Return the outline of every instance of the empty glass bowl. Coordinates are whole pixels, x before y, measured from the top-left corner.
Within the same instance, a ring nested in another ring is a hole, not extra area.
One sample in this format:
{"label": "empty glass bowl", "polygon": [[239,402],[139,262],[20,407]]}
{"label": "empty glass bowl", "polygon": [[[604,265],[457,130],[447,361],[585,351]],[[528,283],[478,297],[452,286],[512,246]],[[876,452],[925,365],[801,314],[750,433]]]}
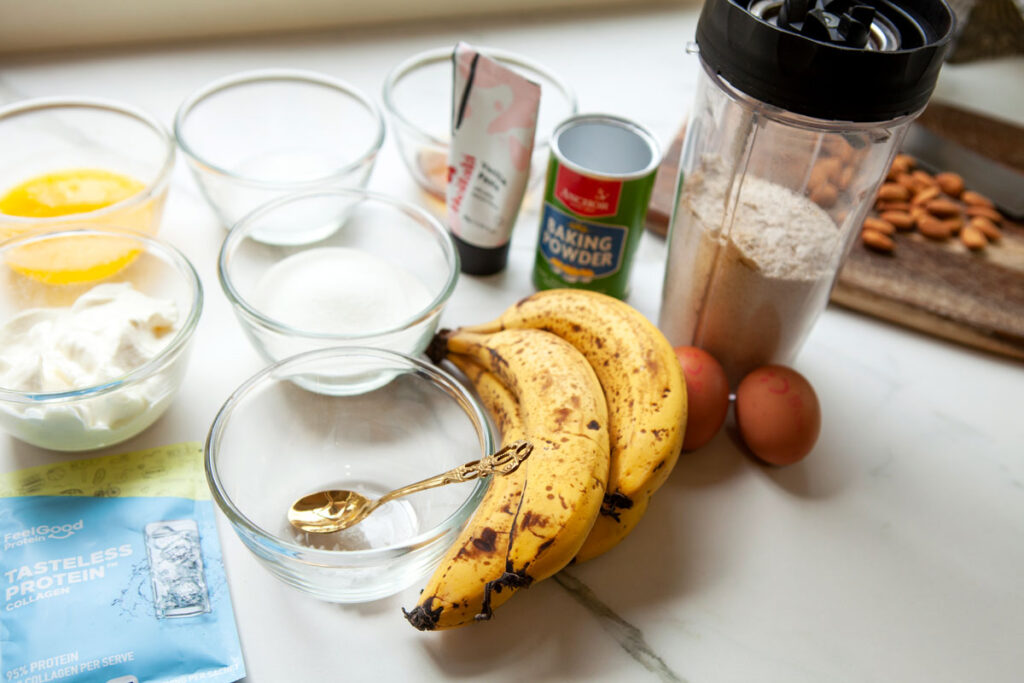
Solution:
{"label": "empty glass bowl", "polygon": [[42,98],[22,101],[0,108],[0,219],[0,240],[27,232],[49,231],[72,225],[112,225],[154,235],[159,229],[175,155],[174,140],[159,122],[139,109],[112,101],[90,98]]}
{"label": "empty glass bowl", "polygon": [[[192,265],[177,249],[159,240],[128,231],[109,229],[80,229],[18,236],[0,245],[0,426],[16,438],[39,447],[62,451],[84,451],[117,444],[145,430],[167,410],[180,387],[187,366],[191,339],[202,311],[203,296],[200,281]],[[158,301],[151,306],[132,298],[131,289]],[[54,317],[69,315],[73,305],[76,312],[62,323]],[[152,340],[140,329],[154,332]]]}
{"label": "empty glass bowl", "polygon": [[[360,602],[387,597],[423,579],[434,567],[478,505],[486,487],[484,480],[439,487],[390,501],[351,529],[327,534],[310,534],[293,529],[285,517],[292,502],[305,495],[325,489],[348,489],[375,498],[391,490],[434,475],[492,452],[496,443],[483,410],[473,396],[448,374],[425,362],[386,351],[364,348],[337,348],[304,353],[264,369],[241,386],[227,400],[214,420],[206,445],[206,470],[213,496],[240,538],[264,566],[283,582],[327,601]],[[354,373],[379,374],[375,389],[354,395],[335,396],[311,390],[307,385],[313,377]]]}
{"label": "empty glass bowl", "polygon": [[[419,185],[426,191],[443,200],[446,192],[448,147],[450,136],[452,104],[452,47],[443,47],[417,54],[395,67],[387,77],[383,86],[383,101],[405,165]],[[545,174],[548,160],[550,136],[557,124],[577,112],[576,96],[570,87],[544,67],[514,53],[488,48],[477,48],[483,53],[540,85],[541,95],[533,154],[531,160],[529,186],[535,186]]]}
{"label": "empty glass bowl", "polygon": [[[242,326],[259,353],[271,363],[303,351],[334,346],[369,346],[416,356],[424,350],[436,330],[439,316],[458,281],[459,259],[448,231],[432,216],[408,202],[363,190],[341,189],[309,192],[285,197],[261,207],[240,221],[224,239],[217,274]],[[290,228],[305,235],[299,245],[268,244],[264,234]]]}
{"label": "empty glass bowl", "polygon": [[[202,192],[225,226],[230,227],[254,208],[283,195],[316,188],[365,187],[384,138],[384,121],[376,105],[356,88],[340,80],[314,72],[298,70],[258,70],[237,74],[212,82],[189,97],[178,109],[175,121],[175,134]],[[302,235],[284,228],[280,233],[265,232],[260,238],[273,243],[296,243]]]}

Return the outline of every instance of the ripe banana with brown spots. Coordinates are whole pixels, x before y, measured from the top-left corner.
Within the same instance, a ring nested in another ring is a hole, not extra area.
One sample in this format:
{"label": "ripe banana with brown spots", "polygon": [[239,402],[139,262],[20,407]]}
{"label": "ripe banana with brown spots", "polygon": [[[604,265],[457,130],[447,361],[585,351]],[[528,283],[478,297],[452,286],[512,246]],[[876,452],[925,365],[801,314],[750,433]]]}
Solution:
{"label": "ripe banana with brown spots", "polygon": [[651,497],[639,498],[627,508],[617,510],[611,514],[599,514],[593,528],[574,559],[574,563],[581,563],[603,554],[619,543],[639,522],[646,513]]}
{"label": "ripe banana with brown spots", "polygon": [[687,411],[685,381],[678,360],[665,336],[638,311],[622,301],[599,293],[577,289],[553,289],[535,293],[512,306],[490,323],[460,328],[455,335],[466,332],[491,333],[508,329],[540,329],[556,334],[570,343],[586,357],[600,381],[608,405],[611,464],[601,523],[596,525],[578,560],[595,556],[611,548],[632,530],[644,513],[637,511],[666,480],[678,459],[685,431]]}
{"label": "ripe banana with brown spots", "polygon": [[[421,630],[440,630],[464,625],[490,616],[490,611],[511,596],[511,591],[500,594],[487,595],[487,583],[500,579],[504,574],[510,531],[523,494],[528,459],[514,473],[492,477],[487,490],[472,518],[461,532],[422,591],[415,608],[403,612],[412,625]],[[495,375],[469,359],[453,356],[452,361],[469,380],[500,431],[503,446],[526,437],[517,400]]]}
{"label": "ripe banana with brown spots", "polygon": [[592,366],[570,343],[553,334],[535,329],[512,329],[489,334],[456,332],[439,336],[447,354],[472,358],[493,373],[516,395],[528,439],[535,448],[526,463],[526,485],[511,531],[504,576],[488,585],[491,593],[515,590],[552,576],[571,562],[585,541],[602,507],[609,469],[608,417],[604,394]]}

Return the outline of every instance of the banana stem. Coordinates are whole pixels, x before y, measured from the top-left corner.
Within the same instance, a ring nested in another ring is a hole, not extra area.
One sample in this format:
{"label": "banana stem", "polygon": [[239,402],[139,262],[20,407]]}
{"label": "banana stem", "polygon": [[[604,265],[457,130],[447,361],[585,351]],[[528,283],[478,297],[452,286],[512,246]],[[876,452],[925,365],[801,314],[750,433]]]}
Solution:
{"label": "banana stem", "polygon": [[475,621],[483,621],[490,620],[494,614],[491,605],[491,592],[501,593],[504,588],[515,590],[529,587],[533,580],[526,572],[525,568],[520,571],[512,571],[510,563],[500,578],[486,583],[482,608],[480,613],[475,616]]}
{"label": "banana stem", "polygon": [[428,345],[425,351],[426,356],[436,365],[440,365],[448,353],[448,339],[454,331],[446,328],[438,331],[434,336]]}

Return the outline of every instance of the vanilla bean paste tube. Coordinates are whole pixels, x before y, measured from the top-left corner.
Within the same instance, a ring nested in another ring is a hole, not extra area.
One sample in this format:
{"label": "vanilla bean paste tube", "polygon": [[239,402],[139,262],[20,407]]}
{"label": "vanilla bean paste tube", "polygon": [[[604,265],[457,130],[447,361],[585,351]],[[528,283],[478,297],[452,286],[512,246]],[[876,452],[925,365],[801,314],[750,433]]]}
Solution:
{"label": "vanilla bean paste tube", "polygon": [[511,234],[527,184],[541,92],[539,85],[460,42],[453,53],[454,71],[451,144],[449,149],[447,197],[448,225],[459,253],[462,272],[478,275],[493,274],[506,267]]}

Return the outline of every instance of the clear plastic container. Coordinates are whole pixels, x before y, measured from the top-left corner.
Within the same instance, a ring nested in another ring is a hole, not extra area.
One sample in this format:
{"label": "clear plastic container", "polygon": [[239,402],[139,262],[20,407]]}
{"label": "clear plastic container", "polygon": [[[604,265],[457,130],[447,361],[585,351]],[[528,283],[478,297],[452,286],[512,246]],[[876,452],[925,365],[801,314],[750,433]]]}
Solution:
{"label": "clear plastic container", "polygon": [[733,383],[753,368],[770,362],[787,363],[794,357],[826,303],[840,265],[865,216],[877,188],[912,116],[881,123],[855,124],[814,119],[757,102],[731,86],[720,77],[704,69],[698,88],[697,103],[690,119],[681,163],[682,183],[676,199],[661,312],[661,328],[672,343],[701,346],[719,360]]}
{"label": "clear plastic container", "polygon": [[[876,92],[842,77],[862,66],[869,81],[870,71],[912,58],[915,49],[932,59],[917,62],[928,66],[941,57],[942,38],[952,22],[928,16],[892,26],[894,34],[886,34],[882,13],[866,20],[871,29],[861,51],[839,46],[775,25],[784,2],[745,8],[741,0],[712,0],[705,8],[698,31],[702,69],[682,151],[679,188],[673,214],[659,325],[672,344],[700,346],[720,361],[733,384],[759,365],[791,362],[825,306],[840,267],[905,132],[925,104],[932,88],[918,79],[910,96],[899,99],[903,82],[881,82]],[[739,21],[751,24],[750,56],[737,55],[728,37]],[[805,79],[795,78],[790,58],[795,46],[810,49]],[[937,64],[921,72],[934,80]],[[738,88],[725,74],[744,84]]]}

